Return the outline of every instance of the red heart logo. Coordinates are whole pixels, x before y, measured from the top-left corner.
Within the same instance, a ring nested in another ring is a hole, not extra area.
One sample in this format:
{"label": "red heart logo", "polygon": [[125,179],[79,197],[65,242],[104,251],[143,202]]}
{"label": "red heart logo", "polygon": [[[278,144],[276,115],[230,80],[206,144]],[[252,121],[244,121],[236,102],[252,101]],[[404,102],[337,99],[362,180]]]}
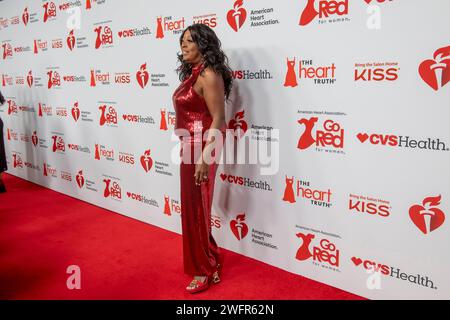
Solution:
{"label": "red heart logo", "polygon": [[63,78],[65,82],[67,78],[67,77],[65,75]]}
{"label": "red heart logo", "polygon": [[[438,228],[444,223],[445,219],[445,215],[440,209],[436,208],[430,208],[429,210],[425,210],[424,206],[418,205],[413,205],[409,210],[409,215],[411,219],[416,226],[422,233],[426,234],[433,231]],[[427,228],[425,217],[426,214],[423,213],[424,210],[431,213],[429,231]]]}
{"label": "red heart logo", "polygon": [[362,142],[360,143],[364,143],[368,138],[369,137],[368,134],[364,133],[359,133],[357,136],[357,138]]}
{"label": "red heart logo", "polygon": [[366,3],[369,4],[373,1],[371,0],[365,0]]}
{"label": "red heart logo", "polygon": [[355,265],[356,266],[360,265],[362,263],[362,259],[356,257],[352,257],[351,259],[352,261]]}
{"label": "red heart logo", "polygon": [[127,195],[130,199],[131,196],[131,192],[127,192]]}
{"label": "red heart logo", "polygon": [[127,117],[127,115],[126,114],[122,114],[124,115],[122,116],[125,121]]}
{"label": "red heart logo", "polygon": [[225,181],[227,177],[227,175],[223,173],[221,173],[220,176],[223,181]]}
{"label": "red heart logo", "polygon": [[118,32],[119,37],[122,37],[123,32],[121,31]]}

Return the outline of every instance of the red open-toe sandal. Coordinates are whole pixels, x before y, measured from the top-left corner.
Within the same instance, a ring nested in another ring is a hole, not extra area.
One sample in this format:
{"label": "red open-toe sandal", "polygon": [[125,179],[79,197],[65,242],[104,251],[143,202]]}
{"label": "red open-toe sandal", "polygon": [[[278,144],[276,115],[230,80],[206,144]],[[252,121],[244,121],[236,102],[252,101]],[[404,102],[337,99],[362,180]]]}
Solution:
{"label": "red open-toe sandal", "polygon": [[194,278],[186,289],[189,293],[196,293],[209,289],[210,279],[209,277],[203,277],[205,278],[202,282],[202,280],[198,278],[204,278],[202,277],[194,277]]}

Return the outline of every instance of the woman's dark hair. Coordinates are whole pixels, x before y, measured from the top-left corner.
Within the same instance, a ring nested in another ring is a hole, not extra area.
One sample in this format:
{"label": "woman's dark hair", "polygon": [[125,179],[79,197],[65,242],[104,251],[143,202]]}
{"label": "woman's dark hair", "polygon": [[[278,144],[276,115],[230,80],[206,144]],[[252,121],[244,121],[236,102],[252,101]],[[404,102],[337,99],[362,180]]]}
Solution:
{"label": "woman's dark hair", "polygon": [[0,105],[3,105],[5,101],[5,100],[0,90]]}
{"label": "woman's dark hair", "polygon": [[[221,47],[221,43],[214,31],[209,27],[203,24],[193,24],[184,30],[180,37],[180,46],[186,30],[189,30],[193,41],[197,44],[198,48],[204,59],[205,68],[209,67],[222,76],[224,82],[225,96],[228,99],[232,86],[232,72],[228,64],[228,58],[222,50]],[[178,53],[178,59],[182,64],[175,70],[178,72],[180,81],[183,81],[192,74],[192,65],[184,61],[183,58],[182,53]]]}

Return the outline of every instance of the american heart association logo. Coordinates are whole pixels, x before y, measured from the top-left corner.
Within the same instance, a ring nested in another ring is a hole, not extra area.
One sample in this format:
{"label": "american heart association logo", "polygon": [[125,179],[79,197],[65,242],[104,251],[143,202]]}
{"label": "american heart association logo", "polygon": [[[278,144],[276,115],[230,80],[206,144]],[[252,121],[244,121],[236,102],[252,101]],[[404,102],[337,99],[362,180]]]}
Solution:
{"label": "american heart association logo", "polygon": [[146,68],[147,68],[147,64],[145,63],[140,66],[140,70],[136,73],[136,78],[139,85],[142,89],[144,89],[148,82],[149,78],[149,74]]}
{"label": "american heart association logo", "polygon": [[234,235],[238,240],[242,240],[248,233],[248,227],[245,223],[245,212],[241,214],[237,215],[236,219],[231,221],[230,223],[230,227]]}
{"label": "american heart association logo", "polygon": [[443,211],[436,207],[440,204],[441,199],[441,195],[435,197],[428,197],[423,200],[422,205],[413,205],[409,210],[409,215],[412,221],[415,225],[422,233],[427,234],[439,228],[444,223],[445,219],[445,215]]}
{"label": "american heart association logo", "polygon": [[227,16],[227,20],[229,24],[236,33],[241,28],[245,21],[247,16],[247,14],[246,10],[242,7],[243,3],[243,0],[236,0],[234,4],[234,8],[228,11]]}
{"label": "american heart association logo", "polygon": [[450,80],[450,45],[436,50],[433,56],[434,60],[430,59],[423,61],[419,66],[419,73],[423,81],[436,91],[445,86]]}

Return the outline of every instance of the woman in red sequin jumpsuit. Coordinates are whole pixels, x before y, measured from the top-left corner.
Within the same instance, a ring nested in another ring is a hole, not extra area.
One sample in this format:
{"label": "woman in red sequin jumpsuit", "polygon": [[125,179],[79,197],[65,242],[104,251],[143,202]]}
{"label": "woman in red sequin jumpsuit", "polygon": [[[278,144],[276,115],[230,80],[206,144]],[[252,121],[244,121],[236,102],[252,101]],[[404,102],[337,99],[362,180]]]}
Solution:
{"label": "woman in red sequin jumpsuit", "polygon": [[220,282],[219,271],[222,266],[218,247],[212,235],[210,222],[215,178],[218,160],[226,128],[224,112],[225,98],[228,98],[232,84],[231,71],[227,62],[227,58],[221,49],[221,43],[212,29],[202,24],[195,24],[185,29],[180,38],[181,54],[177,55],[181,64],[177,71],[182,82],[173,95],[173,101],[176,114],[176,120],[175,133],[180,136],[181,146],[180,185],[184,272],[194,278],[185,290],[191,293],[199,292],[207,289],[210,283],[216,283]]}

